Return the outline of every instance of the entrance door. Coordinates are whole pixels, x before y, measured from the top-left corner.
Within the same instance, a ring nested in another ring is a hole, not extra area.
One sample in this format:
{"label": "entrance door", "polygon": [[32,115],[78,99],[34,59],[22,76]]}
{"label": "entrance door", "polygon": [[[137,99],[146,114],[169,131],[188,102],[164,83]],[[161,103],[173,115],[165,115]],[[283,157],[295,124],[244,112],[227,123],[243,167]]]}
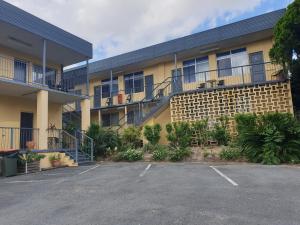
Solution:
{"label": "entrance door", "polygon": [[252,83],[260,83],[265,81],[266,79],[264,64],[263,53],[262,51],[258,52],[252,53],[249,55],[251,67],[251,75]]}
{"label": "entrance door", "polygon": [[33,125],[33,113],[29,113],[21,112],[20,132],[20,148],[22,149],[26,149],[26,143],[33,140],[33,129],[32,131]]}
{"label": "entrance door", "polygon": [[14,80],[22,82],[26,83],[24,82],[26,82],[26,78],[27,64],[24,62],[19,60],[15,60],[14,63]]}
{"label": "entrance door", "polygon": [[146,99],[148,100],[153,98],[153,92],[154,86],[153,75],[148,75],[146,76],[145,77],[145,87]]}
{"label": "entrance door", "polygon": [[181,69],[177,69],[177,73],[176,74],[176,70],[172,70],[172,93],[177,93],[182,92],[183,88],[182,87],[182,74]]}
{"label": "entrance door", "polygon": [[99,108],[101,105],[101,86],[95,86],[94,89],[94,108]]}

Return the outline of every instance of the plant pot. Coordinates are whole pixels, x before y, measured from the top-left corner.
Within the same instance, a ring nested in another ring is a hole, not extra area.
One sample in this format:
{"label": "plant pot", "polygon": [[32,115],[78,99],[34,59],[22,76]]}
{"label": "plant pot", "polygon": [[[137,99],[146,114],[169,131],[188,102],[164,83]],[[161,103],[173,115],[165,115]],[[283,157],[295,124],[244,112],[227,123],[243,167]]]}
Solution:
{"label": "plant pot", "polygon": [[51,162],[52,166],[53,167],[59,167],[61,164],[59,160],[54,160]]}

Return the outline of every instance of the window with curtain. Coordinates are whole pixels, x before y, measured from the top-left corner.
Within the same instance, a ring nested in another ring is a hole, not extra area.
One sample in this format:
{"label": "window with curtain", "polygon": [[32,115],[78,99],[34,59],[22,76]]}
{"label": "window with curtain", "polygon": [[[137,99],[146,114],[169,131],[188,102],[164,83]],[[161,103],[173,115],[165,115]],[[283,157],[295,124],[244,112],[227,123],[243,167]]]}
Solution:
{"label": "window with curtain", "polygon": [[189,60],[183,62],[183,68],[184,82],[186,83],[190,83],[198,81],[204,81],[208,79],[209,79],[209,65],[208,56],[204,56],[206,57],[202,57]]}
{"label": "window with curtain", "polygon": [[[102,93],[101,91],[102,95],[102,98],[106,98],[110,97],[110,84],[111,80],[109,79],[104,79],[106,80],[102,80]],[[113,77],[112,84],[112,96],[117,96],[119,90],[118,89],[118,79],[116,76],[114,79]]]}
{"label": "window with curtain", "polygon": [[142,92],[144,91],[144,76],[143,72],[138,72],[134,73],[128,74],[124,76],[125,86],[125,92],[126,94]]}
{"label": "window with curtain", "polygon": [[217,61],[218,73],[219,77],[229,76],[240,75],[247,72],[247,67],[241,67],[249,64],[249,58],[245,48],[239,48],[241,49],[237,49],[217,54]]}

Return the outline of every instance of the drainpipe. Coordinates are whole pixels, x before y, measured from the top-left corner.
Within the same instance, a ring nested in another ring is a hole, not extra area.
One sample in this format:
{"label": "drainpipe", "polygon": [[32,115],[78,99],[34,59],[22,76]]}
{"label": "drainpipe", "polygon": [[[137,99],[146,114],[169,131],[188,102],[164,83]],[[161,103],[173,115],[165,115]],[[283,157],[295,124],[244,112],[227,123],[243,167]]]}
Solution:
{"label": "drainpipe", "polygon": [[179,76],[178,75],[177,66],[177,55],[175,52],[174,57],[175,71],[175,77]]}
{"label": "drainpipe", "polygon": [[46,79],[45,81],[46,71],[46,56],[47,46],[47,42],[45,38],[43,41],[43,54],[42,59],[43,59],[42,63],[43,71],[43,85],[46,85]]}

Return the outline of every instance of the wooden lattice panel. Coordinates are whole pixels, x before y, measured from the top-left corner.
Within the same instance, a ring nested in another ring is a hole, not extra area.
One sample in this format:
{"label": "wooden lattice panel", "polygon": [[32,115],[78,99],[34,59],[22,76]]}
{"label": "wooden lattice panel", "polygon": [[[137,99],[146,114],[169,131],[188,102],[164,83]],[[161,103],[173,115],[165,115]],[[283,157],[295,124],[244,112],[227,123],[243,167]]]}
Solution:
{"label": "wooden lattice panel", "polygon": [[170,99],[171,122],[186,121],[190,122],[203,119],[208,118],[210,125],[214,123],[218,117],[225,115],[230,118],[230,127],[233,132],[234,123],[233,118],[237,113],[243,113],[250,112],[260,114],[268,112],[287,112],[292,113],[293,111],[290,86],[290,82],[283,82],[279,83],[273,83],[244,87],[240,87],[198,92],[190,93],[185,93],[177,95]]}

